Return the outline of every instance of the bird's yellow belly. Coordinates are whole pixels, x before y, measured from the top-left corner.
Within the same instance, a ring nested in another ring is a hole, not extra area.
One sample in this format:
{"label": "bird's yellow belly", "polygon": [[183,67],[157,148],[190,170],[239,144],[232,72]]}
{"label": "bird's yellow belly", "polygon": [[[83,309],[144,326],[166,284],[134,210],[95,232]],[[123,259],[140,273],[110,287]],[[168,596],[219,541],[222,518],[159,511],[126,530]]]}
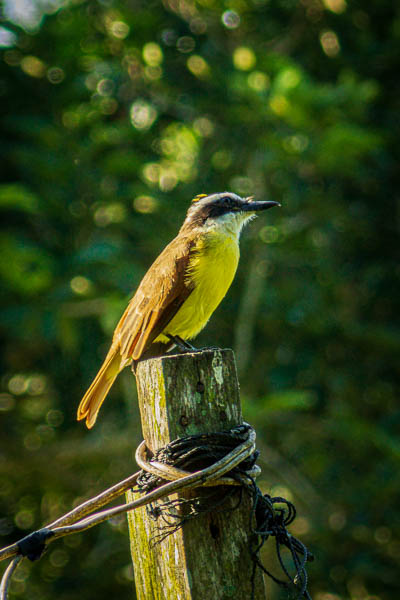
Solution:
{"label": "bird's yellow belly", "polygon": [[195,286],[193,291],[161,334],[155,341],[167,342],[168,339],[165,334],[179,336],[185,339],[190,339],[197,335],[204,327],[212,314],[226,294],[236,273],[239,257],[239,248],[237,239],[232,236],[213,235],[205,242],[200,240],[189,264],[186,277],[188,282]]}

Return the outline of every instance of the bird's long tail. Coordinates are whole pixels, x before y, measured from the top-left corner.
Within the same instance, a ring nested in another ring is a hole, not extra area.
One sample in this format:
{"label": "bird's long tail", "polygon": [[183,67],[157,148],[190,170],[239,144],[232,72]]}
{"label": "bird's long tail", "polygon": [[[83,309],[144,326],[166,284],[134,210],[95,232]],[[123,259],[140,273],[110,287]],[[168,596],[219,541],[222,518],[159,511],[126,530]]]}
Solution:
{"label": "bird's long tail", "polygon": [[96,421],[98,413],[102,404],[115,380],[121,369],[121,357],[118,347],[111,348],[94,380],[79,404],[77,415],[78,420],[86,419],[86,424],[88,428],[92,428]]}

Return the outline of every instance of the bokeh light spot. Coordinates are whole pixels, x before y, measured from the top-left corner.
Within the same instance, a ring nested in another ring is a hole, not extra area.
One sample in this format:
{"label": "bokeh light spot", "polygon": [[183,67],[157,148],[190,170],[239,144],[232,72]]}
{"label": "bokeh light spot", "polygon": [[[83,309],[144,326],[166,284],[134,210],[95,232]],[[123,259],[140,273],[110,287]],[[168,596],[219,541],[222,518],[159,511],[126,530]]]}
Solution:
{"label": "bokeh light spot", "polygon": [[276,114],[280,116],[281,116],[285,115],[288,111],[290,107],[288,100],[283,96],[281,95],[276,95],[271,98],[269,102],[269,105],[272,111]]}
{"label": "bokeh light spot", "polygon": [[332,31],[326,31],[320,34],[320,42],[323,50],[325,54],[329,57],[335,57],[340,51],[340,44],[337,35]]}
{"label": "bokeh light spot", "polygon": [[155,108],[151,105],[142,99],[138,99],[131,105],[130,114],[131,123],[136,129],[143,130],[149,129],[156,119],[158,114]]}
{"label": "bokeh light spot", "polygon": [[110,33],[116,38],[119,39],[124,39],[129,35],[130,29],[129,25],[126,23],[122,21],[116,21],[112,22],[109,28]]}
{"label": "bokeh light spot", "polygon": [[151,42],[146,44],[143,48],[142,53],[143,58],[148,65],[153,66],[157,66],[161,64],[163,60],[163,53],[159,45],[153,42]]}
{"label": "bokeh light spot", "polygon": [[187,62],[187,66],[191,73],[200,79],[208,76],[210,71],[209,66],[205,60],[201,57],[197,55],[193,55],[188,58]]}
{"label": "bokeh light spot", "polygon": [[37,78],[43,77],[46,73],[46,67],[45,63],[38,58],[37,57],[28,55],[23,58],[20,63],[21,68],[24,72],[30,76]]}
{"label": "bokeh light spot", "polygon": [[301,73],[298,69],[294,68],[287,68],[280,73],[277,79],[277,84],[281,90],[288,90],[296,87],[300,83],[301,79]]}
{"label": "bokeh light spot", "polygon": [[207,30],[207,22],[203,19],[200,17],[194,17],[190,22],[190,29],[193,33],[197,35],[204,34]]}
{"label": "bokeh light spot", "polygon": [[307,148],[309,144],[309,140],[307,136],[300,134],[296,134],[298,135],[294,135],[286,137],[283,142],[283,145],[286,151],[292,153],[301,153]]}
{"label": "bokeh light spot", "polygon": [[14,519],[16,525],[21,529],[27,529],[31,527],[33,525],[34,521],[34,516],[32,511],[26,510],[20,510],[16,515]]}
{"label": "bokeh light spot", "polygon": [[158,204],[157,200],[153,197],[148,195],[142,195],[135,198],[133,202],[133,206],[136,211],[140,213],[146,214],[153,213],[157,208]]}
{"label": "bokeh light spot", "polygon": [[65,76],[64,70],[58,67],[52,67],[47,70],[47,77],[50,83],[54,84],[58,84],[60,83],[64,80]]}
{"label": "bokeh light spot", "polygon": [[256,57],[254,53],[250,48],[246,47],[239,47],[235,49],[233,56],[233,61],[234,65],[237,69],[246,71],[252,69],[256,62]]}
{"label": "bokeh light spot", "polygon": [[149,183],[154,184],[158,182],[159,178],[160,171],[160,167],[161,166],[156,163],[147,163],[143,168],[142,172],[143,174],[144,179]]}
{"label": "bokeh light spot", "polygon": [[27,389],[27,387],[28,381],[26,377],[22,375],[15,375],[9,380],[8,384],[8,388],[11,393],[15,395],[21,395],[25,393]]}
{"label": "bokeh light spot", "polygon": [[347,7],[347,5],[346,0],[323,0],[323,2],[324,6],[332,12],[339,14],[344,13]]}
{"label": "bokeh light spot", "polygon": [[32,396],[41,395],[45,391],[46,387],[46,378],[42,375],[31,375],[27,380],[27,393]]}
{"label": "bokeh light spot", "polygon": [[69,556],[67,552],[65,550],[61,549],[57,549],[52,552],[51,553],[49,557],[50,563],[55,567],[61,568],[65,566],[68,562],[69,560]]}
{"label": "bokeh light spot", "polygon": [[265,243],[267,244],[271,244],[277,242],[279,238],[279,231],[277,227],[273,226],[265,226],[260,230],[259,235],[260,239]]}
{"label": "bokeh light spot", "polygon": [[100,206],[96,211],[94,215],[94,219],[97,225],[101,227],[105,227],[112,223],[119,223],[123,221],[126,217],[126,209],[124,205],[120,203],[110,203],[112,204],[104,205]]}
{"label": "bokeh light spot", "polygon": [[168,46],[175,46],[177,38],[177,36],[176,32],[172,29],[164,29],[161,34],[161,38],[164,44]]}
{"label": "bokeh light spot", "polygon": [[254,71],[248,75],[248,83],[249,87],[256,91],[260,92],[264,91],[268,89],[270,85],[270,80],[268,76],[264,73],[259,71]]}
{"label": "bokeh light spot", "polygon": [[229,29],[235,29],[239,27],[240,23],[240,17],[238,13],[236,11],[232,10],[227,10],[221,15],[221,20],[224,26]]}
{"label": "bokeh light spot", "polygon": [[151,81],[155,81],[161,78],[161,77],[163,73],[162,68],[159,66],[151,66],[147,65],[144,69],[144,75],[147,80]]}
{"label": "bokeh light spot", "polygon": [[88,294],[91,288],[91,283],[86,277],[80,276],[75,276],[70,282],[70,286],[72,290],[73,291],[77,294],[81,295],[85,295]]}
{"label": "bokeh light spot", "polygon": [[166,192],[170,191],[175,188],[178,182],[178,178],[175,169],[171,168],[169,169],[162,170],[159,180],[159,186],[162,191]]}
{"label": "bokeh light spot", "polygon": [[199,135],[203,137],[207,137],[211,136],[214,131],[214,125],[210,119],[206,117],[198,117],[193,123],[193,128],[195,132]]}
{"label": "bokeh light spot", "polygon": [[104,78],[99,81],[96,88],[97,92],[102,96],[110,96],[113,92],[115,87],[114,82],[110,79]]}
{"label": "bokeh light spot", "polygon": [[189,53],[193,51],[195,47],[195,41],[192,37],[188,36],[184,36],[180,38],[179,38],[177,42],[177,48],[180,52],[185,53]]}

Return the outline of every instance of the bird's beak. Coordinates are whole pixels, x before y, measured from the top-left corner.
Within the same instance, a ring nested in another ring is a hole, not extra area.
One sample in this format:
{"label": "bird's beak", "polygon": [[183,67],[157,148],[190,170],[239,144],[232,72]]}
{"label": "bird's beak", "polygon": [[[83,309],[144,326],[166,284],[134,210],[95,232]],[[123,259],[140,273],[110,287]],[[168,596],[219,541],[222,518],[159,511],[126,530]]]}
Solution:
{"label": "bird's beak", "polygon": [[252,201],[253,196],[246,199],[246,203],[241,206],[241,211],[248,211],[253,212],[265,210],[271,208],[275,206],[281,206],[280,203],[273,201]]}

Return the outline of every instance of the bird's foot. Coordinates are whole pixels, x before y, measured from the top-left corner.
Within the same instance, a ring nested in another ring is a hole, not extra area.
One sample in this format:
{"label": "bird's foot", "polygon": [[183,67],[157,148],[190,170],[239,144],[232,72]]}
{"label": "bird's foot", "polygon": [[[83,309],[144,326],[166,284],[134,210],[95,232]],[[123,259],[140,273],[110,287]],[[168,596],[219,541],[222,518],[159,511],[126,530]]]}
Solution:
{"label": "bird's foot", "polygon": [[176,335],[166,334],[169,339],[177,348],[181,353],[187,353],[203,351],[217,351],[222,349],[215,346],[209,346],[198,348],[189,343],[187,340],[183,340],[180,336]]}
{"label": "bird's foot", "polygon": [[198,351],[198,348],[195,347],[187,341],[182,339],[180,336],[167,334],[167,336],[171,342],[173,342],[181,353],[185,353],[194,352]]}

